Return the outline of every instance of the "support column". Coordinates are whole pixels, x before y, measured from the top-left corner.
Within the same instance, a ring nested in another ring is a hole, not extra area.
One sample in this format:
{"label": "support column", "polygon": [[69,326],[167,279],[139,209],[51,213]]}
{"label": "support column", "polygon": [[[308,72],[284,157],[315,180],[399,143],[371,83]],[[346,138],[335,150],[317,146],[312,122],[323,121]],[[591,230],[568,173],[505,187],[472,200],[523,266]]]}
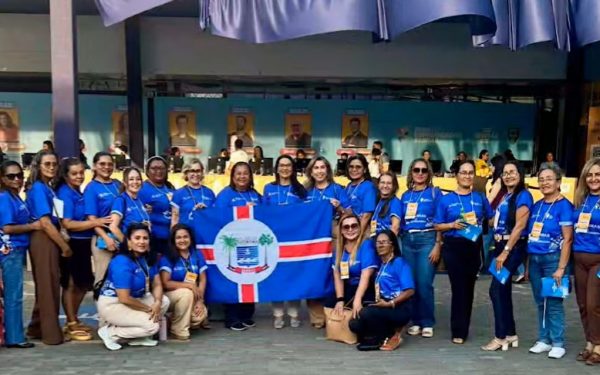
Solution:
{"label": "support column", "polygon": [[144,166],[144,143],[143,120],[143,86],[141,70],[141,54],[140,31],[140,16],[136,16],[125,20],[126,61],[127,75],[127,95],[129,122],[130,146],[129,144],[130,155],[134,163],[140,166]]}
{"label": "support column", "polygon": [[567,67],[567,80],[564,93],[564,120],[559,131],[558,144],[561,152],[558,159],[559,163],[566,171],[567,175],[574,177],[578,177],[582,166],[585,162],[586,150],[582,145],[586,144],[587,131],[586,124],[581,121],[583,97],[585,91],[584,78],[584,54],[582,48],[569,52]]}
{"label": "support column", "polygon": [[77,59],[76,16],[73,0],[51,0],[50,5],[50,30],[51,54],[52,100],[53,129],[55,148],[61,157],[71,157],[79,155],[79,142],[78,83]]}

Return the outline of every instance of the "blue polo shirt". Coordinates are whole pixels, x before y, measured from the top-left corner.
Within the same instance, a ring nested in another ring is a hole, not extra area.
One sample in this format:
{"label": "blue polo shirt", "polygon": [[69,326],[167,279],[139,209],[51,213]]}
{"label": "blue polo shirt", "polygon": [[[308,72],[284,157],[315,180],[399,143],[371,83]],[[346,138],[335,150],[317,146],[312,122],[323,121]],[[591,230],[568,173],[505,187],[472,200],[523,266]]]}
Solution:
{"label": "blue polo shirt", "polygon": [[415,289],[415,285],[411,269],[408,263],[402,257],[394,257],[389,263],[381,265],[375,279],[375,283],[379,283],[380,295],[383,299],[388,300],[394,299],[404,291],[411,289]]}
{"label": "blue polo shirt", "polygon": [[[369,239],[363,242],[358,248],[354,262],[351,262],[351,254],[344,250],[342,253],[341,262],[349,262],[349,279],[345,279],[349,284],[354,286],[359,284],[362,271],[371,268],[378,269],[380,262],[380,258],[377,256],[373,241]],[[336,254],[332,258],[334,269],[336,266]],[[340,269],[338,264],[337,269],[339,273]]]}
{"label": "blue polo shirt", "polygon": [[128,256],[121,254],[117,254],[111,261],[108,268],[108,273],[100,294],[101,296],[112,297],[117,297],[116,289],[126,289],[130,291],[130,295],[135,298],[142,298],[147,293],[151,293],[151,291],[145,289],[146,283],[146,276],[148,274],[151,282],[157,274],[157,267],[149,267],[145,259],[141,258],[134,260]]}
{"label": "blue polo shirt", "polygon": [[373,215],[371,220],[377,222],[376,231],[377,233],[387,229],[391,229],[392,221],[392,217],[401,218],[402,213],[401,202],[398,198],[394,196],[389,199],[385,200],[380,200],[377,204]]}
{"label": "blue polo shirt", "polygon": [[90,216],[91,215],[100,218],[109,216],[111,212],[113,203],[116,197],[120,194],[119,190],[121,185],[119,181],[113,180],[109,183],[103,183],[93,179],[86,187],[83,194],[85,207],[84,211],[86,215]]}
{"label": "blue polo shirt", "polygon": [[134,199],[126,193],[124,192],[117,197],[114,201],[111,213],[119,215],[122,219],[120,224],[120,228],[123,234],[125,234],[128,226],[133,223],[140,223],[149,222],[150,218],[142,202],[139,198]]}
{"label": "blue polo shirt", "polygon": [[215,207],[230,207],[245,206],[251,203],[257,205],[261,203],[262,199],[260,195],[255,190],[251,190],[243,192],[239,192],[229,186],[227,186],[218,194],[215,203]]}
{"label": "blue polo shirt", "polygon": [[45,216],[50,216],[52,223],[56,226],[58,226],[58,218],[56,217],[56,213],[53,207],[53,199],[55,195],[52,189],[40,180],[39,180],[33,183],[33,184],[27,193],[26,202],[28,208],[31,215],[34,220],[38,220]]}
{"label": "blue polo shirt", "polygon": [[[314,202],[314,201],[335,199],[339,201],[340,205],[343,209],[347,209],[351,207],[350,201],[345,191],[342,186],[336,183],[330,183],[326,188],[322,189],[318,189],[314,187],[307,191],[306,202]],[[333,208],[334,214],[335,212],[335,208]]]}
{"label": "blue polo shirt", "polygon": [[369,180],[365,180],[356,184],[348,184],[345,189],[347,195],[353,212],[355,214],[359,217],[365,213],[373,213],[376,207],[377,195],[377,190],[373,183]]}
{"label": "blue polo shirt", "polygon": [[[58,188],[56,196],[64,202],[64,218],[76,221],[86,221],[85,206],[83,194],[81,192],[77,191],[70,187],[65,183]],[[70,237],[76,239],[91,239],[94,233],[92,229],[85,231],[69,231]]]}
{"label": "blue polo shirt", "polygon": [[203,186],[199,188],[194,188],[187,186],[174,191],[173,199],[173,203],[179,207],[179,222],[184,224],[193,225],[195,208],[196,204],[204,203],[207,208],[213,206],[216,198],[214,193],[210,188]]}
{"label": "blue polo shirt", "polygon": [[[563,226],[573,226],[573,206],[565,197],[553,203],[547,203],[542,199],[535,203],[531,210],[528,229],[529,236],[528,241],[528,253],[535,254],[548,254],[560,251],[563,240],[562,229]],[[535,222],[543,223],[542,231],[538,239],[533,238],[532,231]]]}
{"label": "blue polo shirt", "polygon": [[[29,210],[26,205],[19,196],[16,196],[7,191],[2,191],[0,194],[0,207],[3,207],[0,211],[0,229],[7,225],[22,225],[30,223],[31,221]],[[9,244],[15,247],[28,248],[30,243],[30,233],[21,233],[19,234],[6,234]]]}
{"label": "blue polo shirt", "polygon": [[[475,212],[477,220],[477,225],[481,226],[483,221],[493,217],[493,212],[487,199],[482,193],[474,192],[460,196],[456,191],[443,196],[439,201],[435,214],[433,222],[436,224],[451,223],[462,217],[464,213]],[[457,230],[452,229],[444,232],[444,237],[461,237]]]}
{"label": "blue polo shirt", "polygon": [[[600,254],[600,201],[599,203],[600,196],[590,194],[585,199],[582,205],[574,211],[573,223],[575,223],[575,228],[573,248],[574,252],[582,252],[587,253]],[[587,231],[578,227],[579,218],[582,213],[591,214],[590,222]]]}
{"label": "blue polo shirt", "polygon": [[161,187],[156,186],[145,180],[138,194],[139,199],[143,202],[144,205],[148,204],[152,207],[152,211],[149,215],[151,224],[151,233],[155,238],[164,240],[169,238],[171,219],[171,198],[174,191],[165,185]]}
{"label": "blue polo shirt", "polygon": [[174,262],[171,261],[168,256],[163,256],[159,262],[158,266],[160,272],[168,272],[171,276],[171,280],[178,282],[184,282],[186,273],[191,272],[199,276],[202,273],[206,271],[207,267],[205,260],[202,254],[196,250],[192,250],[188,259],[180,257]]}
{"label": "blue polo shirt", "polygon": [[294,193],[291,185],[284,186],[272,183],[265,185],[263,195],[263,201],[265,205],[282,205],[297,204],[302,203],[305,201]]}
{"label": "blue polo shirt", "polygon": [[[512,193],[509,193],[504,196],[501,202],[496,209],[495,215],[496,221],[494,230],[494,234],[503,235],[508,235],[512,232],[506,227],[509,213],[509,200],[511,199]],[[515,198],[515,205],[517,210],[521,207],[527,207],[531,211],[533,204],[533,198],[531,194],[528,190],[524,189],[525,190],[520,191]],[[521,237],[525,237],[527,232],[523,230]]]}
{"label": "blue polo shirt", "polygon": [[[408,190],[401,196],[402,208],[402,212],[400,217],[402,221],[401,226],[403,231],[416,230],[426,230],[433,229],[434,225],[433,219],[434,219],[436,208],[443,195],[438,187],[428,187],[421,191]],[[410,204],[417,203],[417,211],[415,217],[409,219],[405,218],[409,202]]]}

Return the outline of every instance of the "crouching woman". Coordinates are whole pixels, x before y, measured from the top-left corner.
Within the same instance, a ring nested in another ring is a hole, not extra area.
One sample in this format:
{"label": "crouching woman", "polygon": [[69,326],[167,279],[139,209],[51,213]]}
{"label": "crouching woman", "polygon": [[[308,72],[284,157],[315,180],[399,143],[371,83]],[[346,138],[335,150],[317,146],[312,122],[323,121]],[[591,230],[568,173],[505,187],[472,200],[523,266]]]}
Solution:
{"label": "crouching woman", "polygon": [[150,267],[146,260],[150,245],[150,235],[148,227],[144,224],[134,223],[127,228],[125,241],[122,242],[119,252],[111,261],[97,303],[98,311],[101,319],[108,323],[97,331],[107,349],[112,350],[118,350],[122,348],[121,342],[126,342],[131,346],[156,346],[157,342],[151,337],[159,331],[159,319],[165,315],[169,305],[169,300],[164,296],[161,281],[155,267]]}
{"label": "crouching woman", "polygon": [[375,279],[375,297],[377,302],[361,309],[357,318],[350,321],[349,328],[360,337],[366,338],[356,347],[360,350],[375,350],[392,351],[399,347],[402,342],[402,333],[411,317],[410,299],[414,294],[415,287],[411,269],[407,262],[401,257],[400,250],[396,236],[391,230],[385,230],[376,235],[375,241],[376,249],[381,261],[381,265]]}

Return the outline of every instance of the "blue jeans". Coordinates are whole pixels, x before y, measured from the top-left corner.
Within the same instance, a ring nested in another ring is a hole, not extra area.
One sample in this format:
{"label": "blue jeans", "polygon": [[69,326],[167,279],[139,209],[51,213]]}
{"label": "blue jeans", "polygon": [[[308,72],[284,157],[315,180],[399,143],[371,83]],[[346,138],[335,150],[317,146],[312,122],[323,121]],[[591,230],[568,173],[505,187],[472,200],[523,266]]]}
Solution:
{"label": "blue jeans", "polygon": [[19,344],[25,342],[23,318],[23,265],[26,249],[24,248],[16,248],[6,255],[0,254],[0,268],[2,271],[2,276],[4,287],[5,333],[6,345]]}
{"label": "blue jeans", "polygon": [[557,347],[564,347],[565,315],[562,298],[541,298],[542,283],[541,279],[544,277],[551,277],[558,267],[560,256],[560,251],[549,254],[529,254],[529,276],[533,294],[538,310],[538,330],[539,334],[538,341]]}
{"label": "blue jeans", "polygon": [[[511,274],[503,286],[494,276],[489,289],[489,295],[493,306],[495,326],[495,338],[504,339],[508,336],[512,336],[516,335],[516,329],[513,311],[512,296],[512,276],[523,262],[526,256],[526,252],[527,240],[519,240],[512,249],[503,265]],[[494,258],[498,256],[503,251],[506,241],[496,242],[494,254]]]}
{"label": "blue jeans", "polygon": [[429,261],[429,255],[435,244],[436,236],[436,231],[425,232],[407,233],[402,236],[402,256],[410,266],[412,270],[415,283],[415,294],[412,299],[412,309],[411,320],[413,325],[417,325],[421,327],[432,327],[435,325],[434,306],[434,293],[433,282],[435,275],[436,266]]}

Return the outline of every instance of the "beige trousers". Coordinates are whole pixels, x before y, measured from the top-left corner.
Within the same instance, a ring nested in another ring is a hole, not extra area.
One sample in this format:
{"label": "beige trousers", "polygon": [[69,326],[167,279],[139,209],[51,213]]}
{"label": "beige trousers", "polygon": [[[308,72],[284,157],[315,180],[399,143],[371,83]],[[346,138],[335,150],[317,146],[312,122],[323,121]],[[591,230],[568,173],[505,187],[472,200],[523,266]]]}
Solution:
{"label": "beige trousers", "polygon": [[91,249],[93,258],[94,266],[94,273],[95,277],[94,284],[95,284],[102,280],[105,274],[113,255],[113,253],[107,250],[99,249],[96,246],[97,236],[93,236],[92,240]]}
{"label": "beige trousers", "polygon": [[170,333],[180,337],[190,337],[189,327],[198,327],[205,319],[206,315],[200,316],[193,313],[195,305],[194,295],[192,291],[186,288],[179,288],[165,293],[170,302],[169,311],[172,312]]}
{"label": "beige trousers", "polygon": [[280,302],[272,302],[273,317],[283,317],[285,313],[285,306],[287,303],[287,315],[292,318],[298,318],[300,309],[301,301],[297,300],[296,301]]}
{"label": "beige trousers", "polygon": [[[99,315],[108,325],[108,331],[113,340],[124,339],[132,339],[152,336],[158,332],[159,328],[159,322],[155,322],[149,319],[149,314],[145,312],[135,310],[119,302],[117,297],[112,297],[100,296],[97,302],[97,306]],[[161,315],[166,314],[169,304],[169,299],[163,295],[161,306]],[[154,298],[149,292],[143,297],[138,300],[147,305],[154,303]]]}

